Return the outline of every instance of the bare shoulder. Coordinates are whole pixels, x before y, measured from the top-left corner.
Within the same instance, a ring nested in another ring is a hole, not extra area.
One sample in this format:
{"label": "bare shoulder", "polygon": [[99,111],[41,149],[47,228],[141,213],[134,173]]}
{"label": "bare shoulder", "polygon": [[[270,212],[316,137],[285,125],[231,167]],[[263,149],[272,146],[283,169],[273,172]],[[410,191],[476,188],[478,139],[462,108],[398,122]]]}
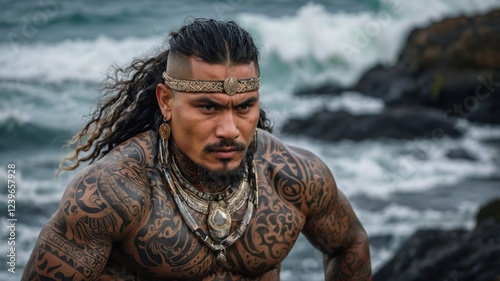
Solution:
{"label": "bare shoulder", "polygon": [[259,138],[258,159],[261,159],[264,170],[271,179],[275,187],[283,196],[286,199],[293,203],[302,213],[307,215],[311,211],[323,207],[326,201],[331,199],[336,196],[337,188],[332,174],[329,168],[317,155],[306,149],[288,145],[276,137],[264,131],[259,131]]}
{"label": "bare shoulder", "polygon": [[104,157],[77,173],[69,183],[62,198],[59,210],[52,217],[42,229],[24,273],[23,280],[97,280],[105,268],[113,243],[126,239],[140,223],[150,200],[147,200],[150,176],[155,171],[151,167],[151,138],[145,134],[141,134],[117,146]]}
{"label": "bare shoulder", "polygon": [[147,204],[151,178],[154,173],[152,166],[152,141],[148,133],[144,133],[132,138],[117,146],[101,159],[77,173],[68,185],[61,203],[61,210],[68,219],[72,218],[80,220],[80,215],[84,213],[87,217],[103,220],[109,218],[109,234],[114,234],[113,240],[119,239],[134,222],[139,220],[142,213]]}
{"label": "bare shoulder", "polygon": [[152,166],[154,157],[155,147],[154,147],[156,142],[155,135],[152,131],[146,131],[135,136],[120,144],[115,147],[107,154],[102,158],[100,162],[111,163],[122,163],[126,164],[129,162],[135,162],[143,166]]}

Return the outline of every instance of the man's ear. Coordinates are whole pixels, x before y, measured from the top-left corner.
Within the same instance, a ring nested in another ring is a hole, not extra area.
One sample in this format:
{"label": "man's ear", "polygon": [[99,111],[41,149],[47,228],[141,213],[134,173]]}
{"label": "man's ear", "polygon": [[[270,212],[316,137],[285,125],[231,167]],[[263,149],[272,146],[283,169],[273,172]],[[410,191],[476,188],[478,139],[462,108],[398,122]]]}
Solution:
{"label": "man's ear", "polygon": [[173,97],[173,92],[167,87],[163,83],[159,83],[156,88],[156,95],[158,104],[163,117],[168,121],[170,120],[172,115]]}

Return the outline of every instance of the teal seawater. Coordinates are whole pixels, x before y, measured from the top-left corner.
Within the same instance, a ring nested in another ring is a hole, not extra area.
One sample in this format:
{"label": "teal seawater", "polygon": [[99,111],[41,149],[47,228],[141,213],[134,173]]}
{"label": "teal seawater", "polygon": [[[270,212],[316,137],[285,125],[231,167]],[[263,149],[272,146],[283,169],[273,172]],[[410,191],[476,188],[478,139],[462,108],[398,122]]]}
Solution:
{"label": "teal seawater", "polygon": [[[325,106],[361,113],[384,109],[380,102],[354,93],[345,93],[338,97],[294,97],[293,92],[301,87],[329,82],[347,85],[354,82],[368,68],[376,63],[389,64],[395,60],[409,30],[450,15],[479,13],[500,6],[498,1],[481,0],[467,1],[446,0],[408,1],[371,0],[341,1],[255,0],[203,1],[199,0],[177,1],[76,1],[64,0],[14,1],[0,0],[0,195],[0,210],[7,210],[7,164],[15,162],[17,169],[17,274],[7,273],[5,253],[6,211],[0,211],[0,250],[0,280],[18,280],[42,225],[58,206],[63,190],[74,172],[63,173],[56,179],[55,174],[59,161],[68,150],[62,146],[82,127],[100,97],[100,85],[111,64],[126,65],[134,58],[150,53],[163,44],[166,34],[192,17],[208,17],[237,20],[252,33],[261,49],[262,84],[261,93],[263,106],[275,122],[279,136],[279,127],[288,117],[306,115],[316,108]],[[477,207],[487,198],[497,195],[491,187],[462,188],[460,193],[444,187],[460,183],[469,178],[488,178],[498,173],[500,164],[495,156],[500,152],[498,145],[484,140],[500,138],[500,128],[465,123],[467,133],[463,138],[445,140],[437,145],[422,140],[408,141],[376,141],[328,143],[310,139],[282,136],[286,142],[304,147],[321,156],[332,170],[339,186],[352,200],[353,205],[370,236],[376,241],[386,241],[372,244],[372,260],[375,270],[407,236],[420,227],[471,227]],[[321,256],[302,236],[283,264],[282,280],[323,280]],[[473,151],[478,161],[456,161],[445,157],[447,150],[458,147]],[[444,195],[455,204],[430,204],[437,194]],[[358,52],[348,53],[343,46],[353,46]],[[415,158],[423,149],[427,157]]]}

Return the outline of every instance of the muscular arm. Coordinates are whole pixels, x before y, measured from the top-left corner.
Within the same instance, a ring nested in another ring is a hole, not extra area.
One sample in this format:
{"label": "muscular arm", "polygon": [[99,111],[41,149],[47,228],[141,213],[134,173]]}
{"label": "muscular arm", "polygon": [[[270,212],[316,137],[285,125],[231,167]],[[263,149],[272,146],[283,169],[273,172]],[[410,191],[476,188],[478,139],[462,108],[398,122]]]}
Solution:
{"label": "muscular arm", "polygon": [[140,198],[135,187],[140,179],[137,172],[138,168],[132,162],[125,165],[102,165],[89,167],[80,173],[69,185],[64,195],[59,209],[42,229],[27,265],[22,280],[94,280],[98,279],[105,267],[114,242],[118,241],[125,235],[139,213],[141,206]]}
{"label": "muscular arm", "polygon": [[311,160],[315,164],[311,166],[310,170],[312,182],[308,183],[309,188],[306,195],[308,198],[309,211],[303,232],[310,242],[324,253],[325,280],[371,280],[371,267],[368,238],[365,231],[354,212],[349,202],[342,192],[338,189],[331,173],[323,162],[313,156]]}
{"label": "muscular arm", "polygon": [[271,179],[281,196],[303,214],[306,220],[302,232],[314,246],[324,253],[324,266],[326,280],[372,280],[368,238],[365,231],[356,216],[348,200],[337,187],[332,174],[327,166],[317,156],[306,150],[286,145],[271,135],[259,130],[260,140],[258,154],[268,162],[262,164],[267,167]]}

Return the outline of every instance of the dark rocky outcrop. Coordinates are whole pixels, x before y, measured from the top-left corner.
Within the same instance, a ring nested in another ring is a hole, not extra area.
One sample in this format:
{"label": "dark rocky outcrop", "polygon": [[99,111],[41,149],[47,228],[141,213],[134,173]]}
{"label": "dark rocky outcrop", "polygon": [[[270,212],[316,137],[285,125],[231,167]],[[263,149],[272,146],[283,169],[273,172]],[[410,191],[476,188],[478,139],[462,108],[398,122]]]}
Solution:
{"label": "dark rocky outcrop", "polygon": [[404,64],[408,70],[417,70],[415,71],[445,67],[452,69],[473,70],[487,70],[498,69],[500,62],[500,41],[498,40],[500,35],[500,8],[489,12],[483,15],[478,15],[470,17],[462,16],[452,18],[448,18],[424,28],[418,28],[412,31],[402,52],[399,59],[399,64]]}
{"label": "dark rocky outcrop", "polygon": [[419,230],[404,243],[391,260],[384,265],[373,277],[373,281],[407,281],[442,280],[465,281],[500,281],[500,199],[494,200],[482,207],[478,214],[476,227],[470,232],[463,229],[451,230],[441,230],[433,229]]}
{"label": "dark rocky outcrop", "polygon": [[[440,113],[442,121],[452,124],[461,117],[474,122],[493,124],[500,124],[500,8],[486,14],[468,17],[462,16],[442,20],[425,27],[414,29],[410,34],[396,64],[392,66],[378,65],[367,71],[353,87],[343,88],[333,85],[323,85],[316,88],[300,90],[297,94],[304,95],[311,94],[336,95],[346,90],[359,92],[365,95],[383,99],[390,111],[399,106],[419,106],[422,112],[428,112],[421,107],[437,109]],[[338,130],[334,125],[326,129],[328,125],[342,123],[346,114],[339,114],[339,121],[330,118],[311,120],[310,125],[324,127],[326,135],[332,130]],[[350,126],[364,126],[366,120],[352,117]],[[303,125],[304,131],[295,130],[286,132],[296,134],[309,134],[312,130]],[[397,122],[397,120],[389,120],[384,116],[371,116],[376,119],[381,118],[386,122]],[[324,112],[320,112],[312,116],[324,117]],[[326,121],[330,123],[319,125],[314,123]],[[421,133],[415,132],[415,136],[420,137]],[[420,116],[414,120],[420,122]],[[364,138],[371,138],[370,134]]]}
{"label": "dark rocky outcrop", "polygon": [[455,148],[457,149],[452,149],[447,152],[446,156],[451,159],[456,159],[472,161],[476,161],[478,160],[474,155],[473,157],[472,153],[467,150],[463,148]]}
{"label": "dark rocky outcrop", "polygon": [[353,88],[369,96],[380,97],[388,103],[395,104],[418,104],[438,108],[447,114],[448,118],[457,117],[464,118],[477,122],[500,124],[500,9],[485,14],[471,17],[462,16],[443,20],[426,27],[413,30],[409,36],[396,65],[391,67],[376,66],[367,72]]}
{"label": "dark rocky outcrop", "polygon": [[[500,224],[500,199],[496,199],[498,200],[493,200],[481,208],[478,213],[476,217],[477,223],[480,224],[489,219],[491,219],[498,224]],[[500,238],[500,234],[499,232],[499,236]],[[499,262],[500,264],[500,259]]]}
{"label": "dark rocky outcrop", "polygon": [[332,141],[337,141],[343,139],[357,140],[386,138],[397,139],[434,138],[440,138],[446,135],[454,137],[462,135],[462,133],[454,127],[452,123],[444,121],[439,111],[431,109],[405,106],[407,107],[395,107],[386,109],[382,114],[375,114],[352,115],[346,112],[333,112],[326,109],[317,112],[305,119],[292,119],[288,120],[283,127],[282,132],[289,134],[304,134],[314,138]]}

